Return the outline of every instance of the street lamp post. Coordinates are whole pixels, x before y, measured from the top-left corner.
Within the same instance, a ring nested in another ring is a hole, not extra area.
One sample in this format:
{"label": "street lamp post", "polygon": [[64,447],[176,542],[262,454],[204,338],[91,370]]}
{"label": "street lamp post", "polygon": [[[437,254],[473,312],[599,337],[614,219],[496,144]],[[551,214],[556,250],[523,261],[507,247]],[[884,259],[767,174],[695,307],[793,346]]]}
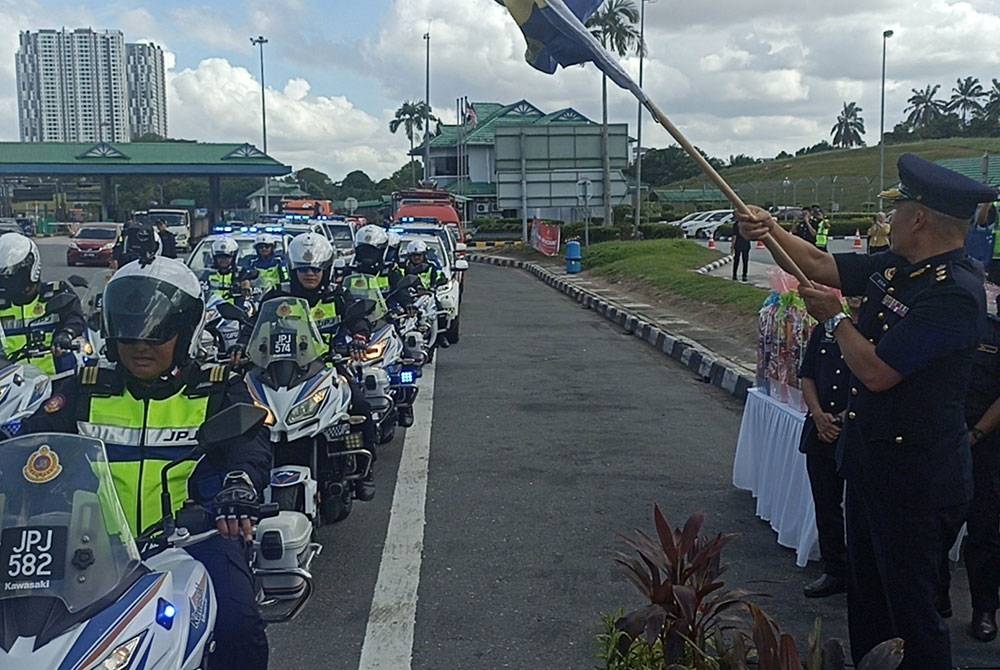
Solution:
{"label": "street lamp post", "polygon": [[[636,176],[633,237],[637,239],[641,218],[641,179],[642,157],[642,138],[643,104],[640,100],[638,104],[637,119],[637,141],[636,164]],[[640,43],[639,78],[638,83],[641,90],[643,83],[644,60],[645,46],[644,36],[645,14],[645,6],[647,2],[652,2],[656,0],[640,0]],[[609,198],[609,193],[604,195]]]}
{"label": "street lamp post", "polygon": [[[265,155],[268,151],[267,144],[266,119],[265,83],[264,72],[264,45],[269,42],[264,36],[260,35],[259,36],[250,38],[251,44],[259,47],[260,59],[261,106],[262,112],[262,129],[263,151]],[[264,183],[264,211],[270,213],[269,192],[269,177],[265,176]]]}
{"label": "street lamp post", "polygon": [[426,42],[425,73],[424,143],[424,163],[423,167],[424,181],[429,177],[430,152],[430,131],[429,127],[430,109],[430,41],[431,37],[429,31],[422,36]]}
{"label": "street lamp post", "polygon": [[[887,39],[893,36],[893,30],[885,30],[882,35],[883,39],[882,67],[881,76],[881,103],[880,126],[880,169],[879,178],[880,192],[884,191],[884,172],[885,156],[884,133],[885,105],[885,84],[886,62],[886,49]],[[881,209],[881,199],[878,207]]]}

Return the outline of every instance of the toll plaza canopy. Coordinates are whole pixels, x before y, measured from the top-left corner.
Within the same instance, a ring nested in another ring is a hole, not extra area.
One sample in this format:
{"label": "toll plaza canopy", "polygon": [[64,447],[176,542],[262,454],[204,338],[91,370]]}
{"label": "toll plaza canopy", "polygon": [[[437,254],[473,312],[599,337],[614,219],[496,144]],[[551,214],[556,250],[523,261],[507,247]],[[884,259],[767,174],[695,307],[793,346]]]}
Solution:
{"label": "toll plaza canopy", "polygon": [[103,176],[103,200],[106,206],[110,199],[112,178],[116,176],[167,176],[208,177],[210,187],[210,218],[218,221],[220,210],[220,178],[225,177],[276,177],[289,174],[292,168],[275,160],[249,143],[204,143],[189,141],[166,141],[158,142],[108,143],[36,143],[0,142],[0,178],[36,176]]}

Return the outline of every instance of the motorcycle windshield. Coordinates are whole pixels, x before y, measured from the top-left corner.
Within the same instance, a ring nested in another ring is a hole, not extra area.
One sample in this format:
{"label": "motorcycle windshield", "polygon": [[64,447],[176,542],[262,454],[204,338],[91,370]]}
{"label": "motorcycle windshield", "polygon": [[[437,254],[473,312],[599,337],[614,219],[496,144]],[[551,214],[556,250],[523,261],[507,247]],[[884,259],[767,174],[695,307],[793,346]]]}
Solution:
{"label": "motorcycle windshield", "polygon": [[373,275],[357,273],[347,276],[344,281],[344,286],[350,293],[352,297],[359,300],[366,299],[375,302],[375,309],[368,317],[373,321],[381,319],[388,311],[384,297],[379,287],[377,278]]}
{"label": "motorcycle windshield", "polygon": [[115,490],[103,443],[96,439],[64,434],[38,434],[14,438],[0,444],[0,600],[30,597],[54,597],[61,601],[70,613],[78,612],[112,593],[139,565],[140,557]]}
{"label": "motorcycle windshield", "polygon": [[300,367],[304,368],[322,355],[326,350],[315,322],[311,319],[309,305],[303,298],[280,297],[268,300],[261,306],[258,319],[250,339],[247,350],[248,355],[253,364],[263,369],[267,368],[270,363],[278,361],[293,361]]}

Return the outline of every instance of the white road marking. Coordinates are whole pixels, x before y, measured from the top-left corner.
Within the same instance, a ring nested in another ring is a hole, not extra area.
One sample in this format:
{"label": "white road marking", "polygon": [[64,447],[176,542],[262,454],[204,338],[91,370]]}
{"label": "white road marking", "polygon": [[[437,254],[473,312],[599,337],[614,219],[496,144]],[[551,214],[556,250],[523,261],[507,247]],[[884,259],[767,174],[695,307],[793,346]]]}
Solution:
{"label": "white road marking", "polygon": [[360,659],[359,670],[409,670],[411,666],[415,620],[425,524],[425,509],[436,361],[424,367],[417,402],[414,407],[414,423],[406,432],[391,509],[389,523]]}

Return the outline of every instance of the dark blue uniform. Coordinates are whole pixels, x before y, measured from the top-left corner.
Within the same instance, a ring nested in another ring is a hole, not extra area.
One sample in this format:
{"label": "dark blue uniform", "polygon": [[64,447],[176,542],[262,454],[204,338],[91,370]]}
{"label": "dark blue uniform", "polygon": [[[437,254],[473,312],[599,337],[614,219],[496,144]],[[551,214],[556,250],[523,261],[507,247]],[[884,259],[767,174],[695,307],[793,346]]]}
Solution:
{"label": "dark blue uniform", "polygon": [[[967,521],[968,536],[965,542],[964,553],[973,610],[994,614],[1000,607],[1000,515],[1000,430],[993,430],[971,447],[974,490]],[[971,428],[1000,396],[1000,318],[990,315],[980,344],[975,356],[975,366],[966,401],[966,418]]]}
{"label": "dark blue uniform", "polygon": [[[836,444],[821,441],[811,415],[806,421],[799,450],[806,455],[807,467],[815,510],[820,549],[824,564],[824,573],[839,580],[845,580],[847,576],[847,557],[844,533],[844,519],[842,507],[844,494],[844,479],[838,474],[835,456]],[[798,377],[811,379],[816,387],[818,398],[824,412],[838,417],[847,407],[850,372],[845,362],[836,339],[826,333],[823,325],[819,324],[814,329],[808,342]]]}
{"label": "dark blue uniform", "polygon": [[869,256],[842,254],[835,256],[843,293],[864,298],[856,329],[873,343],[878,357],[904,377],[900,383],[883,392],[872,392],[852,375],[846,417],[837,451],[838,465],[847,482],[845,507],[849,563],[849,625],[854,662],[882,640],[901,636],[907,645],[903,667],[913,670],[943,670],[951,667],[949,631],[936,608],[943,581],[941,559],[955,540],[972,494],[971,461],[963,406],[986,309],[981,274],[961,249],[912,264],[891,252]]}

